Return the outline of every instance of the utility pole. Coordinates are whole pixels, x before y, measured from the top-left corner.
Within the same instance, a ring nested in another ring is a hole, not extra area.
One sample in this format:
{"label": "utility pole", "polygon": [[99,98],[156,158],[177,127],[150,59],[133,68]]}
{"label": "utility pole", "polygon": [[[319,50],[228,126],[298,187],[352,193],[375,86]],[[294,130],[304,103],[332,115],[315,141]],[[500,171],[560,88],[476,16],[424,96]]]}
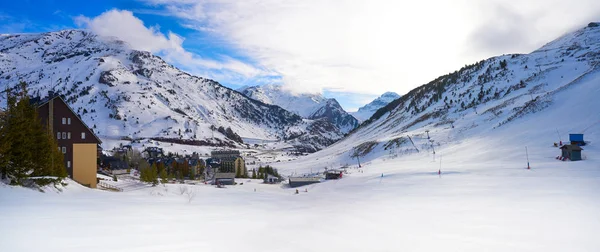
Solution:
{"label": "utility pole", "polygon": [[419,151],[415,144],[414,143],[411,137],[409,136],[411,135],[407,135],[407,136],[409,139],[414,148],[418,151],[416,152],[419,153]]}
{"label": "utility pole", "polygon": [[527,163],[527,169],[530,169],[530,166],[528,156],[528,150],[526,145],[526,149]]}
{"label": "utility pole", "polygon": [[438,172],[439,177],[441,178],[441,171],[442,161],[442,157],[440,154],[440,166]]}

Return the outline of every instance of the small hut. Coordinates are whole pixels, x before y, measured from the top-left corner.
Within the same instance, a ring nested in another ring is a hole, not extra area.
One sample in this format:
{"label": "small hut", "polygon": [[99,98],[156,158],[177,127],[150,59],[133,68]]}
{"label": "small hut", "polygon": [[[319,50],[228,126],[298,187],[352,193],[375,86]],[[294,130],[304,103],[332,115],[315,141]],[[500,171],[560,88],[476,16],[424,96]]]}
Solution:
{"label": "small hut", "polygon": [[267,174],[263,180],[264,183],[267,184],[276,184],[281,182],[281,179],[278,177],[274,176],[270,174]]}
{"label": "small hut", "polygon": [[214,174],[213,182],[211,182],[215,185],[234,185],[235,183],[235,173],[222,173],[218,172]]}
{"label": "small hut", "polygon": [[562,151],[562,157],[570,159],[571,161],[575,161],[582,160],[581,151],[583,150],[580,146],[571,144],[572,145],[564,145],[560,148]]}
{"label": "small hut", "polygon": [[325,176],[326,180],[339,179],[341,179],[343,175],[342,176],[343,172],[338,170],[330,170],[325,172]]}

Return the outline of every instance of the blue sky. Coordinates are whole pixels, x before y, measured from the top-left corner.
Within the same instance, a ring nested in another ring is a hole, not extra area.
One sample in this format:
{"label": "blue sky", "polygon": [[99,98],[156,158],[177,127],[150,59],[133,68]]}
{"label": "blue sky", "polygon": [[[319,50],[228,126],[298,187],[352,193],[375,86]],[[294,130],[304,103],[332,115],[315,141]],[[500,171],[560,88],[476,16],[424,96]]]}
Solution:
{"label": "blue sky", "polygon": [[470,0],[455,1],[435,0],[411,1],[361,0],[314,0],[292,1],[264,0],[105,0],[75,1],[3,1],[0,11],[0,33],[43,32],[74,28],[88,29],[101,35],[117,36],[130,44],[134,49],[151,51],[187,72],[216,80],[234,89],[246,85],[278,83],[298,92],[318,92],[337,99],[345,109],[353,111],[388,90],[402,94],[439,76],[456,70],[462,66],[493,56],[509,53],[528,53],[562,34],[584,26],[589,22],[600,20],[600,0],[549,0],[545,1],[493,0],[486,1]]}
{"label": "blue sky", "polygon": [[[28,0],[24,1],[12,1],[3,3],[3,7],[0,11],[0,33],[27,33],[46,32],[67,29],[79,29],[87,27],[78,23],[76,18],[81,17],[95,18],[108,11],[115,10],[127,10],[132,12],[134,16],[142,21],[146,27],[151,27],[162,34],[174,33],[183,38],[182,46],[187,51],[202,58],[220,61],[224,58],[231,58],[254,67],[258,65],[255,60],[227,40],[213,33],[187,27],[178,18],[168,15],[163,6],[156,6],[151,3],[140,1],[112,0],[100,1],[88,1],[84,4],[80,1],[69,0],[65,1],[41,0],[35,1]],[[268,83],[282,83],[282,76],[275,72],[264,75],[245,77],[238,76],[234,73],[227,73],[235,76],[227,76],[221,71],[213,69],[214,74],[209,74],[211,68],[204,71],[188,67],[180,62],[170,61],[175,65],[186,71],[199,75],[212,78],[233,89],[246,85],[250,86]],[[320,91],[324,96],[337,98],[346,109],[354,110],[378,96],[374,94],[364,94],[348,92],[333,92],[325,89]],[[154,52],[162,56],[160,52]]]}

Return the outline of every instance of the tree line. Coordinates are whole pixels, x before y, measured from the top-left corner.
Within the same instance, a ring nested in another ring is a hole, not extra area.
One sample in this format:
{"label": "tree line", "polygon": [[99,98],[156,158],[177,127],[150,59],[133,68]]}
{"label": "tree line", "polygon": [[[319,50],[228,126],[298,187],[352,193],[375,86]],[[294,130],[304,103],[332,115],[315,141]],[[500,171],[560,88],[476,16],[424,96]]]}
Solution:
{"label": "tree line", "polygon": [[268,165],[264,167],[262,166],[259,167],[258,170],[254,169],[252,170],[252,174],[251,178],[254,179],[264,179],[269,175],[275,176],[276,177],[280,178],[282,177],[278,174],[277,169],[275,169],[272,167]]}
{"label": "tree line", "polygon": [[21,185],[29,179],[36,178],[36,182],[40,185],[59,182],[67,176],[63,155],[59,150],[56,140],[48,125],[43,125],[39,117],[35,106],[31,104],[26,82],[22,82],[15,88],[5,90],[6,100],[6,111],[0,111],[0,175],[2,180],[10,180],[10,184],[17,185]]}

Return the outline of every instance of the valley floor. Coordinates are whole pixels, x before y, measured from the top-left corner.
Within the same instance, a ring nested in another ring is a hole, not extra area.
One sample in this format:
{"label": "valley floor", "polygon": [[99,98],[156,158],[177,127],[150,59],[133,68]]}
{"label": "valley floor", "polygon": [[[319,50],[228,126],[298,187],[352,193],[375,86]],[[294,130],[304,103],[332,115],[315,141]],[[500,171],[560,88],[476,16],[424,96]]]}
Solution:
{"label": "valley floor", "polygon": [[[444,157],[441,176],[437,174],[440,162],[424,154],[384,161],[376,160],[360,169],[353,166],[343,179],[299,188],[300,194],[294,194],[295,190],[281,185],[266,185],[257,180],[243,180],[244,184],[220,189],[206,185],[163,185],[118,193],[84,188],[72,183],[60,192],[50,189],[44,193],[22,188],[0,185],[0,251],[282,251],[600,251],[600,242],[597,238],[600,228],[598,193],[600,189],[600,169],[592,154],[598,153],[597,148],[591,146],[585,149],[591,158],[577,162],[560,162],[553,158],[556,148],[548,147],[533,154],[531,170],[527,170],[523,160],[499,159],[493,162],[468,162],[456,155]],[[185,187],[193,193],[182,193]],[[451,147],[444,152],[453,153]]]}

